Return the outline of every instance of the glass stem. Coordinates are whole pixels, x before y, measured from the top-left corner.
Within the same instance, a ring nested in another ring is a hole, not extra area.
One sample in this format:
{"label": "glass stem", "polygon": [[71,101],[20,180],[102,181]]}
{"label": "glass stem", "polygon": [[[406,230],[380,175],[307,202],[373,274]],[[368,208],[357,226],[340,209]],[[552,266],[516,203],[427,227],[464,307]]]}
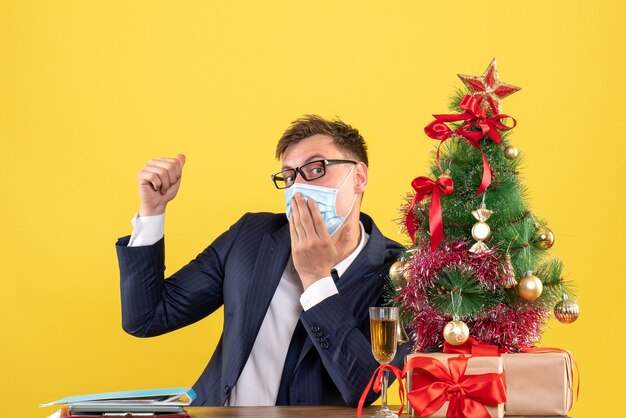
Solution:
{"label": "glass stem", "polygon": [[387,399],[388,379],[388,375],[389,371],[390,370],[386,369],[384,370],[383,381],[382,395],[381,404],[381,409],[388,409],[387,404]]}

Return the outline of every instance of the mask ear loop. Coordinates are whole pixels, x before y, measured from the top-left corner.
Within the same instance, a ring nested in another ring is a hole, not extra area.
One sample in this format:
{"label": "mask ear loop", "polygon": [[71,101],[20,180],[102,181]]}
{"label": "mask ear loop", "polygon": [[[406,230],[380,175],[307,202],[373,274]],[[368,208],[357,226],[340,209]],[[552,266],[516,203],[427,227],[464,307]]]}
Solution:
{"label": "mask ear loop", "polygon": [[343,186],[347,180],[348,178],[352,173],[356,165],[352,165],[352,167],[351,169],[340,185],[337,189],[338,192]]}
{"label": "mask ear loop", "polygon": [[[335,212],[336,214],[337,198],[339,191],[344,185],[352,173],[354,169],[354,164],[350,171],[344,179],[341,184],[336,190],[335,197]],[[342,224],[343,224],[352,211],[353,208],[356,201],[356,193],[353,198],[353,200],[350,207],[345,215],[341,215],[337,214],[337,215],[342,217],[343,219]],[[339,228],[329,235],[332,237],[340,228]]]}
{"label": "mask ear loop", "polygon": [[[353,165],[350,171],[344,179],[341,184],[337,189],[337,192],[335,196],[335,207],[337,202],[336,201],[339,190],[343,187],[347,180],[353,172],[356,165]],[[344,220],[348,217],[352,210],[354,206],[356,199],[356,194],[354,194],[353,200],[349,209],[346,214],[342,216]]]}

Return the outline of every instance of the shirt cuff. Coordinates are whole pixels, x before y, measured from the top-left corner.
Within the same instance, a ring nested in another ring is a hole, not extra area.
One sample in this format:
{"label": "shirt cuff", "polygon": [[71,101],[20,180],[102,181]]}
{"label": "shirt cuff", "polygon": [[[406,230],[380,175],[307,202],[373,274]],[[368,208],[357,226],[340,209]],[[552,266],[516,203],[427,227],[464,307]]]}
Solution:
{"label": "shirt cuff", "polygon": [[303,293],[300,298],[300,302],[305,312],[310,309],[327,298],[339,293],[332,277],[328,276],[317,281],[308,287]]}
{"label": "shirt cuff", "polygon": [[130,220],[133,227],[133,231],[131,237],[127,246],[130,247],[147,246],[152,245],[159,241],[164,236],[164,214],[149,216],[144,216],[140,217],[137,212],[134,217]]}

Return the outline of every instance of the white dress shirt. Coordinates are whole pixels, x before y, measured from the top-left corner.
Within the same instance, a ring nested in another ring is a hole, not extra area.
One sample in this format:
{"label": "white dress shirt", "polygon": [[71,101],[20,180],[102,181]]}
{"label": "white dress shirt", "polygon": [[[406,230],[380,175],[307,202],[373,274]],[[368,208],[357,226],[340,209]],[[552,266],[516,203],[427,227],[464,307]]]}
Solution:
{"label": "white dress shirt", "polygon": [[[287,353],[295,327],[303,310],[307,310],[329,297],[339,292],[331,276],[324,277],[311,285],[304,291],[301,282],[290,257],[269,306],[258,333],[249,357],[236,384],[231,391],[227,404],[233,406],[270,406],[275,405]],[[137,213],[131,221],[133,230],[128,247],[151,245],[160,240],[164,233],[164,214],[152,216],[139,217]],[[356,249],[334,267],[340,278],[368,242],[369,236],[360,223],[361,239]]]}

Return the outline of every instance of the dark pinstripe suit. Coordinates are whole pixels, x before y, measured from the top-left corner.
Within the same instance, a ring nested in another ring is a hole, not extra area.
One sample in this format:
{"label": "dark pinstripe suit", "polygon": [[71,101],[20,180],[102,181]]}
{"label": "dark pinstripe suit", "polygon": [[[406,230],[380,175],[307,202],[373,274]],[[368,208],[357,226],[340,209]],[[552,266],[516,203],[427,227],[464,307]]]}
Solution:
{"label": "dark pinstripe suit", "polygon": [[[258,213],[245,215],[192,261],[164,281],[164,239],[151,246],[127,247],[129,237],[120,238],[116,245],[120,269],[123,327],[126,332],[139,337],[156,336],[198,321],[224,305],[224,329],[218,345],[210,361],[194,386],[198,396],[193,405],[224,405],[246,362],[261,324],[290,254],[289,228],[285,214]],[[370,237],[365,247],[341,278],[336,282],[339,293],[326,299],[301,315],[300,320],[309,336],[298,346],[297,361],[289,379],[288,404],[305,405],[341,404],[355,406],[377,364],[372,357],[369,336],[368,306],[380,305],[388,267],[401,252],[400,245],[384,237],[369,216],[361,213],[361,221]],[[401,364],[407,347],[401,347],[393,363]],[[372,402],[376,396],[371,394],[367,401]]]}

